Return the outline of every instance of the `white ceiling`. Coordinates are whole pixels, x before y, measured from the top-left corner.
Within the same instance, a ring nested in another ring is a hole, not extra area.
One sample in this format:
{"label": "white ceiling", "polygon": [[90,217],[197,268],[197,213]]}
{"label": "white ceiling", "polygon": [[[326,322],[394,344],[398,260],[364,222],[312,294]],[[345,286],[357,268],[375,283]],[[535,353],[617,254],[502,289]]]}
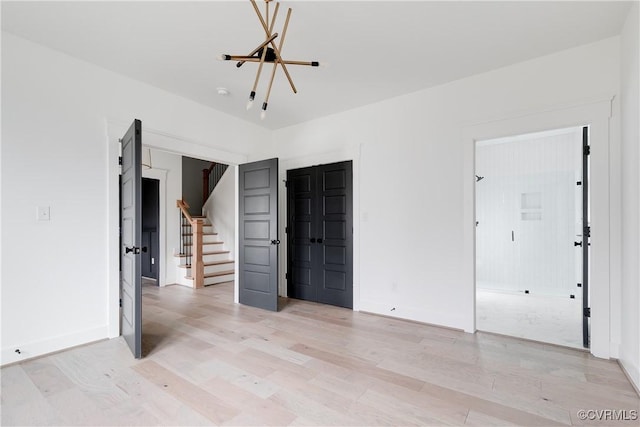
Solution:
{"label": "white ceiling", "polygon": [[[258,118],[271,66],[263,74],[253,110],[246,112],[245,105],[254,80],[258,64],[246,64],[238,70],[233,63],[216,60],[220,54],[247,54],[263,40],[263,32],[249,0],[234,1],[114,2],[2,2],[2,29],[9,32],[271,129],[276,129],[444,83],[619,34],[631,3],[610,1],[594,2],[477,2],[389,1],[283,1],[275,30],[281,32],[287,7],[293,7],[293,12],[282,54],[285,59],[325,61],[330,66],[317,68],[288,66],[299,94],[293,94],[281,70],[277,74],[269,104],[269,115],[263,122]],[[217,96],[216,87],[225,87],[231,92],[227,97]],[[265,4],[257,0],[262,10]]]}

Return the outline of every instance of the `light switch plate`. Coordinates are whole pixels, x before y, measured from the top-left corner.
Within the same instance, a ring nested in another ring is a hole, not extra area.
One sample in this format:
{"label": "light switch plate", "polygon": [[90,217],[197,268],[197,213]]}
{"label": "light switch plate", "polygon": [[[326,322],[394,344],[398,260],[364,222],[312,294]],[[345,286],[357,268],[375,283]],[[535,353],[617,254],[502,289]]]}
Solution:
{"label": "light switch plate", "polygon": [[37,209],[37,220],[40,221],[49,221],[50,219],[50,207],[48,206],[39,206]]}

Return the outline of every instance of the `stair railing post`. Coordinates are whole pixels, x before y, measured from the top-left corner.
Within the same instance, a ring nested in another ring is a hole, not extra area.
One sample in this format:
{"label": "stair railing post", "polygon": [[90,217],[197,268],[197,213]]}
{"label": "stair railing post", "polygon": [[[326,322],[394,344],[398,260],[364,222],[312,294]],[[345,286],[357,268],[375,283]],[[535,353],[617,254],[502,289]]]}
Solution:
{"label": "stair railing post", "polygon": [[194,280],[194,286],[196,289],[204,287],[204,273],[203,250],[203,219],[195,219],[192,223],[193,240],[192,251],[192,276]]}

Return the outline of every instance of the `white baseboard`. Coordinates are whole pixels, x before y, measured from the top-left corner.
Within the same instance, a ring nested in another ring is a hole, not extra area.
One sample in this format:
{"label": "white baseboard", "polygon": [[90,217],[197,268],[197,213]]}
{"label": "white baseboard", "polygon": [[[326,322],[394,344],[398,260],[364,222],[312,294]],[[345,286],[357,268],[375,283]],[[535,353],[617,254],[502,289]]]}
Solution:
{"label": "white baseboard", "polygon": [[459,330],[463,330],[466,332],[474,333],[464,328],[465,321],[462,317],[452,313],[430,312],[414,307],[410,307],[397,305],[392,307],[388,304],[379,303],[360,299],[359,311],[407,320],[437,326]]}
{"label": "white baseboard", "polygon": [[618,363],[624,373],[627,377],[637,393],[640,397],[640,366],[629,361],[625,361],[621,359],[618,359]]}
{"label": "white baseboard", "polygon": [[108,325],[103,326],[86,330],[33,342],[21,343],[9,346],[3,347],[0,354],[0,366],[14,363],[37,357],[76,346],[108,338]]}
{"label": "white baseboard", "polygon": [[615,359],[619,359],[620,355],[620,344],[615,342],[611,342],[610,345],[610,358]]}

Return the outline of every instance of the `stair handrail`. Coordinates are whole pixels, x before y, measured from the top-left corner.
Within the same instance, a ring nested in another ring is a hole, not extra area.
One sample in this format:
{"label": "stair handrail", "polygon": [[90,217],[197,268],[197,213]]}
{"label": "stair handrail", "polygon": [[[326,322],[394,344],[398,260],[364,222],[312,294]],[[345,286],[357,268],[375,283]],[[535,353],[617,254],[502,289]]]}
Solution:
{"label": "stair handrail", "polygon": [[208,168],[202,170],[202,202],[204,206],[209,197],[220,180],[222,176],[226,171],[229,166],[221,163],[212,162]]}
{"label": "stair handrail", "polygon": [[[193,279],[194,286],[196,289],[204,287],[204,272],[203,249],[203,231],[204,221],[199,218],[193,219],[188,210],[189,206],[187,202],[183,200],[177,200],[176,205],[192,227],[192,236],[193,234],[192,250],[191,275]],[[179,232],[182,233],[182,228]]]}
{"label": "stair handrail", "polygon": [[189,222],[189,223],[193,225],[193,221],[194,221],[190,214],[188,210],[190,207],[186,201],[178,199],[176,203],[176,206],[180,209],[182,213]]}

